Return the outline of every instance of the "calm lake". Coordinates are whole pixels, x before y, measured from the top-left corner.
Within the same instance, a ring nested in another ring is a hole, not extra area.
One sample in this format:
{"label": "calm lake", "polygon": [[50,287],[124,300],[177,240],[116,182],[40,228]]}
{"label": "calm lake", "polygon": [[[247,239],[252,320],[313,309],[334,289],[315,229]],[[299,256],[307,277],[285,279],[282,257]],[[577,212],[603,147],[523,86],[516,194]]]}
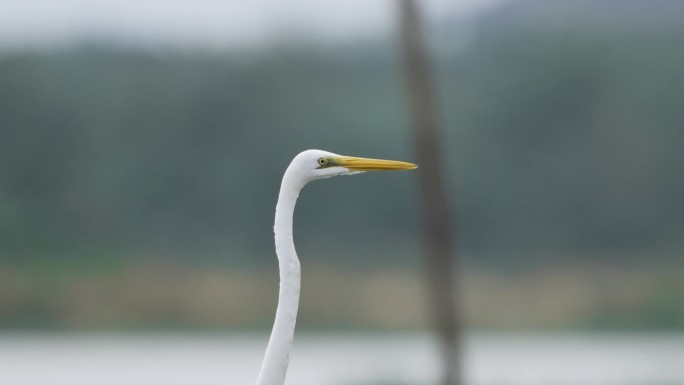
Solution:
{"label": "calm lake", "polygon": [[[197,334],[0,334],[0,385],[127,385],[254,384],[267,340],[268,335]],[[466,384],[474,385],[684,385],[684,334],[476,334],[468,336],[464,349]],[[342,385],[433,384],[437,382],[438,363],[435,345],[429,335],[422,334],[400,335],[356,334],[301,334],[296,335],[287,385]]]}

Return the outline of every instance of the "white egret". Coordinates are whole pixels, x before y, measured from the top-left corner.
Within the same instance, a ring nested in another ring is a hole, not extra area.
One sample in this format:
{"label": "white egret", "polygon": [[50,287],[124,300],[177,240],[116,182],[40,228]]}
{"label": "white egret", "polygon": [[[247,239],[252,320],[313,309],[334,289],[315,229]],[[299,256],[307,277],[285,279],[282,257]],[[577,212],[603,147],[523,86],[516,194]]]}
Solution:
{"label": "white egret", "polygon": [[274,229],[276,252],[279,263],[280,285],[278,303],[273,327],[256,385],[284,385],[293,338],[299,301],[300,287],[300,264],[294,247],[292,226],[294,208],[300,191],[309,181],[340,175],[349,175],[367,171],[404,170],[415,169],[416,165],[404,162],[343,156],[319,150],[308,150],[299,154],[292,160],[283,177],[276,209]]}

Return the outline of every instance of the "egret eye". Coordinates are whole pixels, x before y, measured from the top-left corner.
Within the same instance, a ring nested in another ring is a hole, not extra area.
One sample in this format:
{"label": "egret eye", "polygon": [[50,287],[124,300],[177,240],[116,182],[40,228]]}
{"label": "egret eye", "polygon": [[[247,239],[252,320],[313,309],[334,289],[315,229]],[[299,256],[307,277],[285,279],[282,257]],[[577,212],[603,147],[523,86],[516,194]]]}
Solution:
{"label": "egret eye", "polygon": [[317,161],[320,166],[324,166],[328,164],[328,160],[325,158],[319,158],[318,161]]}

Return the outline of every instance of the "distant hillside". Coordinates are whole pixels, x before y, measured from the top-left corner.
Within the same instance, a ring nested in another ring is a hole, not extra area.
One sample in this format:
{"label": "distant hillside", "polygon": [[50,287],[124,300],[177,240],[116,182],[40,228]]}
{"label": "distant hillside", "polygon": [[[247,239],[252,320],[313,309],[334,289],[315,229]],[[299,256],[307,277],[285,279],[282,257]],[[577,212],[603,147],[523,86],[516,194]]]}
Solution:
{"label": "distant hillside", "polygon": [[[63,52],[3,54],[0,63],[0,260],[19,264],[35,258],[125,255],[139,258],[170,256],[194,263],[220,261],[234,265],[272,264],[271,222],[280,176],[292,156],[305,148],[323,148],[342,153],[412,160],[412,150],[404,105],[401,69],[394,41],[368,45],[331,47],[325,51],[288,46],[261,53],[218,55],[190,53],[153,53],[98,46]],[[448,155],[461,247],[469,263],[506,266],[521,263],[552,263],[575,259],[619,261],[676,259],[683,252],[684,216],[681,144],[684,140],[684,23],[684,4],[674,1],[638,2],[595,1],[562,2],[516,1],[472,24],[449,26],[437,33],[446,38],[473,26],[472,39],[465,48],[434,55]],[[297,231],[300,253],[306,258],[356,266],[379,264],[417,265],[419,215],[415,206],[415,175],[394,174],[329,181],[306,188],[298,210]]]}

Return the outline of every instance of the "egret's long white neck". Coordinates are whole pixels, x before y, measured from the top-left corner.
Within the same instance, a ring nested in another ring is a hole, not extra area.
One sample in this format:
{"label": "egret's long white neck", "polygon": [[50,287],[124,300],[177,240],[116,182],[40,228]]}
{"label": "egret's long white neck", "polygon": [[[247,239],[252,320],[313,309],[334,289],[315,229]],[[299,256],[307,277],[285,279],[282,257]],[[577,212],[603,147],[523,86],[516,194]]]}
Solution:
{"label": "egret's long white neck", "polygon": [[276,251],[279,262],[280,286],[279,297],[275,319],[271,335],[256,385],[280,385],[284,384],[295,327],[298,308],[300,289],[300,265],[294,246],[292,229],[294,208],[300,191],[306,182],[297,176],[289,167],[283,178],[276,210],[274,227]]}

